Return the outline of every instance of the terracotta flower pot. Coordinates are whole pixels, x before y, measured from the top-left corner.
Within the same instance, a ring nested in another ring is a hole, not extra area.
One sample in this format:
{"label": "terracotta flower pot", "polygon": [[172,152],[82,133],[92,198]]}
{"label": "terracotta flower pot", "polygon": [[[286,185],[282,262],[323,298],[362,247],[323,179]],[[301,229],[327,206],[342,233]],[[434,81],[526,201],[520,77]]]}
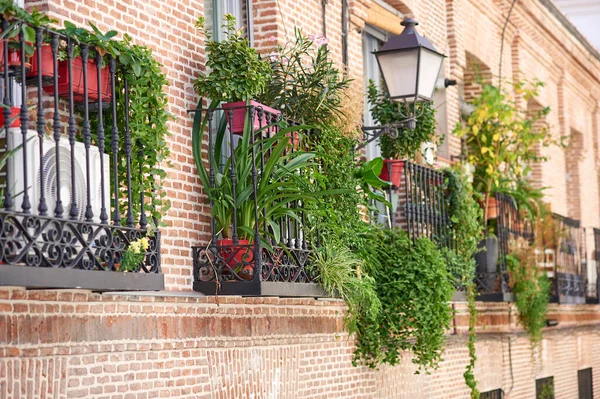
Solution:
{"label": "terracotta flower pot", "polygon": [[252,280],[254,273],[254,259],[253,248],[250,244],[250,241],[242,239],[238,240],[238,245],[233,245],[233,239],[222,239],[217,241],[218,251],[219,256],[224,260],[231,269],[235,271],[238,276],[244,280]]}
{"label": "terracotta flower pot", "polygon": [[487,209],[487,219],[496,219],[498,215],[498,206],[495,197],[491,196],[488,200]]}
{"label": "terracotta flower pot", "polygon": [[[89,59],[86,66],[87,70],[88,97],[88,101],[93,102],[98,101],[100,89],[103,101],[110,101],[111,97],[110,88],[110,77],[109,70],[105,65],[101,70],[101,87],[99,88],[97,69],[96,63],[93,59]],[[83,62],[81,57],[77,57],[72,60],[72,79],[73,99],[77,102],[83,102],[85,97],[83,73]],[[69,94],[69,84],[68,61],[60,61],[58,68],[59,77],[58,82],[58,95],[64,97],[68,98]],[[52,95],[54,94],[54,85],[43,87],[46,92]]]}
{"label": "terracotta flower pot", "polygon": [[[245,101],[240,101],[238,102],[226,103],[222,105],[226,119],[234,134],[243,135],[246,114],[249,110]],[[249,104],[255,107],[260,107],[266,112],[260,118],[258,114],[258,110],[255,108],[255,114],[253,124],[255,130],[259,129],[266,126],[272,122],[271,115],[280,115],[281,112],[262,104],[252,100]],[[233,111],[233,115],[230,115],[231,111]]]}
{"label": "terracotta flower pot", "polygon": [[[11,128],[17,128],[21,126],[20,119],[19,117],[21,109],[18,107],[12,107],[10,108],[11,114],[11,119],[12,121],[10,125]],[[0,109],[0,129],[3,129],[5,127],[4,108]]]}
{"label": "terracotta flower pot", "polygon": [[403,172],[404,165],[404,161],[400,160],[384,159],[384,164],[381,172],[379,176],[380,179],[386,181],[391,182],[393,187],[399,187],[400,185]]}

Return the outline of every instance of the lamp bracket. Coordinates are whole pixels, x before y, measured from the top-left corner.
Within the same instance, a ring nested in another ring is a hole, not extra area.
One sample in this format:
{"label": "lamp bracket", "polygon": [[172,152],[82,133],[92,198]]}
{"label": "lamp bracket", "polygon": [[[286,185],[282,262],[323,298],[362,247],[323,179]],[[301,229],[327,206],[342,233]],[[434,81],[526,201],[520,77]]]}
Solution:
{"label": "lamp bracket", "polygon": [[394,139],[398,137],[399,129],[405,129],[414,130],[416,127],[416,117],[411,117],[392,124],[381,126],[362,126],[363,138],[364,136],[362,143],[355,148],[356,151],[363,149],[370,143],[376,140],[383,135],[387,135]]}

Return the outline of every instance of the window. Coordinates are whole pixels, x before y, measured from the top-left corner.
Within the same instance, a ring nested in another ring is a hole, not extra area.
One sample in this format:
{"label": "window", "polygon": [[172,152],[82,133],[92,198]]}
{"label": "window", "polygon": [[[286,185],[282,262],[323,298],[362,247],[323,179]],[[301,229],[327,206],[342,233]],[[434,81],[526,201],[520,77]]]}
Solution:
{"label": "window", "polygon": [[554,399],[554,388],[553,377],[548,377],[544,378],[536,379],[536,399]]}
{"label": "window", "polygon": [[593,382],[592,371],[591,367],[586,369],[580,370],[578,372],[578,383],[579,399],[593,399]]}
{"label": "window", "polygon": [[502,389],[491,390],[493,391],[482,392],[480,395],[480,399],[502,399],[503,397],[503,393]]}
{"label": "window", "polygon": [[[381,76],[378,64],[376,58],[372,53],[380,48],[381,45],[387,41],[387,34],[379,29],[367,26],[363,36],[363,70],[365,94],[371,79],[379,87],[381,87]],[[369,160],[380,156],[380,149],[378,143],[375,141],[368,144],[365,150],[366,158]],[[364,109],[364,126],[375,126],[375,122],[369,110],[370,105],[365,98]]]}

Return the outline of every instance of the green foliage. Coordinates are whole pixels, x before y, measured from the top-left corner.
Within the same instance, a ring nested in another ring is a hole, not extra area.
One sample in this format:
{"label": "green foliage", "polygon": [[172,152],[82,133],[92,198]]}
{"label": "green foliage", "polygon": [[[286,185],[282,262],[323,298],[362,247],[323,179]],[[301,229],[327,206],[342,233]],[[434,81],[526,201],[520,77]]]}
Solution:
{"label": "green foliage", "polygon": [[135,271],[139,268],[145,257],[145,253],[149,248],[149,239],[145,237],[132,242],[131,242],[128,247],[123,253],[119,269],[121,271]]}
{"label": "green foliage", "polygon": [[[464,123],[458,123],[453,133],[465,140],[467,151],[466,161],[475,167],[474,176],[474,189],[484,195],[484,210],[487,210],[490,195],[496,192],[506,192],[511,194],[525,207],[529,207],[529,202],[540,197],[540,192],[532,189],[527,181],[533,163],[547,160],[539,149],[558,143],[548,132],[547,128],[540,127],[535,123],[549,114],[549,108],[545,108],[533,115],[522,112],[508,94],[489,84],[484,84],[482,94],[473,101],[474,110]],[[522,95],[525,101],[533,100],[538,94],[539,87],[543,86],[542,82],[536,81],[530,84],[526,82],[519,82],[513,85],[516,92]]]}
{"label": "green foliage", "polygon": [[[380,135],[379,142],[383,158],[388,159],[396,159],[413,158],[416,153],[420,150],[423,143],[435,140],[435,128],[436,124],[435,115],[435,110],[431,103],[424,103],[416,106],[416,111],[414,105],[409,106],[410,112],[418,114],[415,130],[398,128],[398,133],[396,139],[388,135]],[[400,122],[407,118],[407,110],[403,108],[400,104],[389,99],[389,96],[380,94],[373,81],[370,81],[367,96],[371,107],[370,110],[376,122],[381,125],[388,125]]]}
{"label": "green foliage", "polygon": [[446,197],[447,209],[450,219],[449,233],[451,234],[451,241],[455,244],[451,252],[447,254],[449,270],[454,279],[454,283],[457,288],[463,288],[467,286],[473,281],[475,268],[473,256],[478,250],[478,244],[483,237],[482,212],[477,200],[478,196],[474,191],[466,176],[460,168],[449,168],[444,170],[445,180],[444,190],[448,193]]}
{"label": "green foliage", "polygon": [[372,262],[370,273],[375,279],[378,296],[382,304],[382,311],[377,323],[361,324],[358,329],[357,335],[359,339],[354,361],[363,363],[371,367],[377,367],[380,363],[397,364],[401,356],[401,351],[410,350],[413,356],[412,361],[419,366],[419,370],[438,367],[445,340],[445,332],[449,328],[452,314],[449,304],[454,291],[444,257],[432,242],[424,238],[410,240],[404,231],[378,228],[373,227],[369,233],[370,245],[368,257]]}
{"label": "green foliage", "polygon": [[275,51],[270,55],[272,73],[265,92],[259,99],[263,103],[281,110],[288,118],[301,123],[318,126],[329,124],[341,116],[342,102],[346,96],[342,93],[349,87],[351,81],[345,74],[341,74],[330,58],[330,49],[323,42],[319,43],[304,35],[300,29],[296,28],[294,41],[289,42],[284,46],[279,45]]}
{"label": "green foliage", "polygon": [[31,44],[36,42],[36,34],[35,27],[46,27],[57,21],[38,11],[35,6],[31,13],[18,6],[11,0],[0,0],[0,13],[5,19],[9,21],[8,29],[0,34],[0,38],[7,38],[8,48],[15,50],[20,50],[21,43],[18,36],[22,34],[24,41],[24,48],[26,56],[29,57],[34,53],[35,47]]}
{"label": "green foliage", "polygon": [[[117,32],[113,30],[103,33],[91,22],[88,22],[92,30],[91,31],[85,28],[78,27],[74,24],[66,20],[64,23],[65,28],[59,31],[79,43],[86,44],[91,47],[97,49],[102,56],[108,53],[115,57],[119,55],[119,51],[117,47],[117,42],[113,39],[117,34]],[[58,58],[60,60],[67,60],[67,50],[66,45],[59,49]],[[73,57],[76,57],[80,55],[80,47],[76,45],[73,49]]]}
{"label": "green foliage", "polygon": [[261,58],[257,50],[251,47],[248,41],[243,35],[242,31],[235,28],[235,18],[230,14],[225,14],[224,22],[225,39],[220,41],[211,40],[212,36],[211,32],[205,28],[203,17],[199,17],[196,26],[205,36],[207,40],[205,45],[207,57],[206,66],[208,72],[199,76],[194,84],[196,91],[202,96],[214,100],[225,102],[247,101],[253,99],[264,92],[270,75],[272,71],[269,62]]}
{"label": "green foliage", "polygon": [[475,263],[473,256],[478,250],[478,243],[483,237],[482,211],[477,201],[478,195],[474,191],[465,174],[460,168],[449,168],[444,170],[445,178],[444,190],[448,193],[446,197],[447,209],[450,219],[449,230],[452,234],[451,239],[454,244],[452,249],[445,251],[448,265],[448,269],[453,278],[455,287],[459,289],[466,288],[469,313],[469,332],[468,347],[470,360],[463,375],[467,386],[471,389],[471,399],[479,399],[479,393],[474,373],[475,363],[477,358],[475,345],[476,339],[475,323],[477,314],[475,301],[476,297],[476,289],[473,282],[475,275]]}
{"label": "green foliage", "polygon": [[348,309],[346,317],[346,326],[350,333],[357,331],[361,323],[376,322],[381,310],[381,303],[377,295],[374,279],[363,272],[362,267],[363,262],[347,248],[326,244],[326,246],[316,251],[312,256],[310,264],[316,275],[317,279],[327,294],[331,296],[339,296],[346,302]]}
{"label": "green foliage", "polygon": [[[117,74],[115,89],[117,109],[117,126],[120,133],[119,138],[120,160],[118,170],[119,180],[123,185],[126,181],[126,158],[122,155],[125,148],[125,124],[126,120],[125,95],[125,81],[127,81],[129,100],[129,128],[132,146],[132,160],[131,158],[133,214],[136,222],[141,209],[140,196],[142,192],[149,201],[144,204],[147,213],[160,223],[170,208],[171,204],[163,188],[167,174],[163,167],[168,165],[170,152],[167,139],[170,135],[167,123],[173,117],[168,111],[168,98],[162,88],[169,85],[165,75],[161,70],[162,66],[153,56],[151,50],[145,46],[133,44],[129,36],[125,34],[123,40],[113,42],[112,46],[119,53],[118,58],[123,74]],[[108,113],[105,117],[105,126],[110,126],[112,122],[112,114]],[[127,204],[126,190],[121,190],[121,202]]]}
{"label": "green foliage", "polygon": [[469,336],[468,340],[469,362],[463,375],[466,385],[469,387],[471,391],[470,395],[472,399],[480,399],[480,393],[477,387],[477,381],[474,375],[475,364],[477,359],[476,352],[476,332],[475,327],[477,314],[476,305],[476,289],[475,285],[472,281],[467,287],[467,296],[469,312]]}
{"label": "green foliage", "polygon": [[[216,229],[225,238],[230,238],[235,233],[231,230],[234,209],[236,210],[237,234],[243,239],[253,239],[256,220],[255,216],[253,188],[253,167],[262,172],[257,176],[256,191],[256,200],[258,205],[259,227],[263,238],[270,234],[276,243],[280,241],[279,219],[288,217],[301,223],[299,215],[303,208],[318,197],[342,193],[344,190],[320,190],[309,183],[309,178],[300,176],[299,170],[308,171],[316,168],[314,161],[316,154],[299,150],[289,151],[291,144],[287,134],[307,129],[303,126],[281,127],[278,133],[272,137],[251,142],[252,133],[249,118],[246,119],[244,133],[233,153],[225,160],[222,170],[218,163],[224,153],[223,149],[226,126],[223,117],[216,134],[212,167],[215,174],[214,187],[211,187],[209,172],[203,161],[202,152],[203,135],[208,122],[208,113],[204,116],[199,111],[195,115],[192,136],[193,152],[199,175],[205,191],[212,203],[212,215],[216,223]],[[234,195],[231,174],[232,164],[235,168],[236,182]],[[299,201],[302,207],[288,206]],[[267,160],[261,168],[261,159]],[[216,106],[214,101],[211,108]]]}
{"label": "green foliage", "polygon": [[544,383],[540,392],[536,399],[553,399],[555,398],[554,391],[554,387],[553,382],[549,382]]}
{"label": "green foliage", "polygon": [[516,298],[516,304],[519,314],[519,319],[522,325],[529,335],[531,343],[534,348],[542,341],[542,330],[545,326],[547,310],[551,287],[551,283],[546,274],[540,271],[536,263],[535,255],[533,249],[528,244],[520,242],[512,245],[511,253],[506,256],[507,267],[514,283],[513,288],[513,292]]}

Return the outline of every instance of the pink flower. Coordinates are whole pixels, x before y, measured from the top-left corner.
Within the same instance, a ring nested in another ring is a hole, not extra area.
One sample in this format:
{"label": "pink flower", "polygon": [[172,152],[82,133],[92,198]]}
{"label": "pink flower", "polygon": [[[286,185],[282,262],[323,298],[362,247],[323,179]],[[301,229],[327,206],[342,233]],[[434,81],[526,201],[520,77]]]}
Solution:
{"label": "pink flower", "polygon": [[275,62],[279,59],[279,55],[275,52],[271,52],[269,55],[269,57],[271,62]]}
{"label": "pink flower", "polygon": [[321,35],[311,35],[313,36],[312,39],[309,35],[309,37],[317,46],[323,46],[328,44],[328,40],[325,36]]}
{"label": "pink flower", "polygon": [[271,36],[267,39],[271,42],[273,42],[277,41],[277,38],[275,36]]}

